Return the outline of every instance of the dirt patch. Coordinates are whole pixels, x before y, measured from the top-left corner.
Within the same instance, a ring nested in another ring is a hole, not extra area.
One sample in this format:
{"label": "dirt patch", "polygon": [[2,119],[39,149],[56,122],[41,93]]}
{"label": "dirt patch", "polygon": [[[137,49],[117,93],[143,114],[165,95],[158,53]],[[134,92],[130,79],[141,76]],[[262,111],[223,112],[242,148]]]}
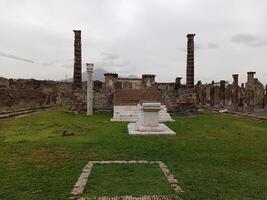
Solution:
{"label": "dirt patch", "polygon": [[33,151],[34,152],[30,155],[29,160],[31,160],[36,166],[37,167],[41,167],[39,168],[49,165],[55,167],[59,167],[63,165],[64,161],[69,157],[69,155],[68,151],[64,148],[56,148],[51,150],[51,149],[44,148],[40,148],[40,149]]}

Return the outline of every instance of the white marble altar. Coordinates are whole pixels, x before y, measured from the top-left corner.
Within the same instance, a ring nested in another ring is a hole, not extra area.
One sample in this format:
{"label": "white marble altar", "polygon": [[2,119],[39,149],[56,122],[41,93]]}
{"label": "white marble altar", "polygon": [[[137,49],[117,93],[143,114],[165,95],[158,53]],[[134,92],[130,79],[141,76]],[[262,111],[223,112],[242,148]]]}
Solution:
{"label": "white marble altar", "polygon": [[163,123],[159,123],[159,112],[161,109],[161,103],[159,102],[141,102],[140,107],[141,105],[141,111],[140,116],[137,122],[135,123],[129,123],[128,126],[128,131],[130,135],[175,135],[176,133],[174,132],[164,124]]}

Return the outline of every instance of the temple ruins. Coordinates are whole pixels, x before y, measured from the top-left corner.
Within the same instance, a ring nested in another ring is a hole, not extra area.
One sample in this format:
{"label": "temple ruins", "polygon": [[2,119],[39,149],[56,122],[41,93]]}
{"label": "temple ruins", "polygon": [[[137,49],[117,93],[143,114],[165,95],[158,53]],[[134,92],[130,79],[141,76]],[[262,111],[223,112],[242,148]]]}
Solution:
{"label": "temple ruins", "polygon": [[200,108],[219,109],[226,109],[234,112],[249,113],[253,113],[267,116],[267,89],[256,77],[256,72],[251,71],[247,73],[247,83],[239,83],[239,74],[233,74],[232,78],[227,76],[225,80],[215,80],[210,83],[195,82],[194,71],[194,40],[195,34],[187,34],[186,77],[186,85],[181,82],[182,78],[178,73],[173,82],[156,82],[157,74],[144,74],[139,78],[125,78],[121,77],[115,72],[110,72],[105,74],[105,80],[102,82],[98,80],[92,80],[93,68],[93,63],[87,64],[88,82],[82,82],[81,77],[82,68],[81,45],[81,30],[74,30],[74,65],[73,82],[55,81],[43,81],[31,79],[10,79],[0,78],[0,105],[11,109],[15,105],[25,105],[31,103],[40,105],[59,104],[70,105],[72,111],[77,112],[85,112],[89,115],[97,111],[113,111],[113,121],[126,121],[137,122],[140,111],[139,102],[144,101],[156,101],[161,103],[161,108],[159,112],[159,121],[172,121],[169,112],[179,112],[196,111]]}

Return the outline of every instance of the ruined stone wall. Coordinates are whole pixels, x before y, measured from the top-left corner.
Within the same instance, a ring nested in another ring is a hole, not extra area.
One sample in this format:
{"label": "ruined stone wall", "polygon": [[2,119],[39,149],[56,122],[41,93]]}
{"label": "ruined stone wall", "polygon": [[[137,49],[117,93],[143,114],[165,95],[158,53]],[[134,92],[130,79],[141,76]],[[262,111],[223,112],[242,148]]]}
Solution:
{"label": "ruined stone wall", "polygon": [[113,91],[108,90],[104,90],[98,91],[94,90],[93,101],[93,105],[94,111],[112,111],[113,109]]}
{"label": "ruined stone wall", "polygon": [[8,81],[7,87],[1,87],[0,92],[0,106],[9,108],[14,107],[24,107],[52,104],[64,104],[68,103],[70,95],[71,87],[71,83],[51,81],[45,81],[30,79],[7,79]]}
{"label": "ruined stone wall", "polygon": [[254,77],[255,72],[248,72],[248,80],[245,85],[242,82],[241,86],[238,82],[238,74],[233,74],[233,80],[232,84],[225,84],[224,80],[217,83],[212,82],[211,84],[199,85],[196,86],[197,90],[197,105],[215,108],[226,108],[235,111],[248,112],[250,113],[255,112],[258,110],[266,110],[267,112],[266,97],[265,90],[263,85],[258,79]]}
{"label": "ruined stone wall", "polygon": [[122,84],[122,88],[129,89],[142,89],[142,79],[137,79],[119,78],[118,81],[119,82]]}
{"label": "ruined stone wall", "polygon": [[1,77],[0,78],[0,89],[4,89],[9,87],[9,80],[5,78]]}
{"label": "ruined stone wall", "polygon": [[193,89],[180,89],[176,91],[168,91],[170,90],[161,91],[161,103],[165,105],[166,105],[167,108],[169,112],[175,112],[192,110],[196,110],[197,104],[197,94],[195,90]]}
{"label": "ruined stone wall", "polygon": [[175,91],[176,89],[176,84],[174,83],[156,83],[157,87],[160,91]]}
{"label": "ruined stone wall", "polygon": [[[258,109],[263,109],[267,110],[267,92],[258,79],[254,78],[254,72],[248,72],[248,80],[246,84],[238,84],[238,78],[235,74],[233,83],[231,84],[223,80],[219,82],[202,85],[200,82],[192,88],[188,88],[180,83],[180,77],[176,82],[168,83],[155,83],[153,75],[147,75],[140,79],[133,80],[129,79],[122,79],[118,78],[117,74],[107,74],[105,82],[97,81],[93,81],[93,105],[94,111],[113,111],[113,102],[114,92],[118,90],[141,90],[146,91],[153,89],[160,93],[160,100],[162,104],[166,105],[167,109],[173,112],[177,111],[192,110],[198,107],[209,107],[222,109],[225,108],[236,111],[253,112]],[[8,79],[0,78],[0,107],[28,107],[32,105],[65,104],[75,104],[74,110],[86,111],[86,82],[83,82],[81,88],[77,90],[73,90],[71,86],[72,83],[52,81],[43,81],[31,79]]]}

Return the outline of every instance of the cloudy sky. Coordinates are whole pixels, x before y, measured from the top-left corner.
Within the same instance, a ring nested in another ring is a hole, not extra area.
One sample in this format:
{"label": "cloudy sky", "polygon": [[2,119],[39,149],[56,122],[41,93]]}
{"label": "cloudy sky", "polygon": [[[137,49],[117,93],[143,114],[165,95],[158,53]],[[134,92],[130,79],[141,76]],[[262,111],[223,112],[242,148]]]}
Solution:
{"label": "cloudy sky", "polygon": [[33,60],[34,64],[0,56],[0,76],[11,78],[29,78],[59,80],[72,77],[73,69],[73,29],[82,29],[82,43],[83,71],[87,62],[94,63],[96,68],[102,68],[110,72],[116,72],[122,75],[134,74],[139,76],[143,73],[152,73],[157,75],[157,81],[172,81],[179,75],[185,78],[186,62],[186,33],[196,33],[195,41],[196,45],[195,60],[195,79],[205,83],[213,80],[217,81],[224,79],[232,81],[232,73],[239,73],[241,81],[246,81],[246,71],[257,71],[256,75],[262,83],[267,83],[267,0],[152,0],[6,0],[0,0],[0,54],[6,53],[18,56],[22,58]]}

